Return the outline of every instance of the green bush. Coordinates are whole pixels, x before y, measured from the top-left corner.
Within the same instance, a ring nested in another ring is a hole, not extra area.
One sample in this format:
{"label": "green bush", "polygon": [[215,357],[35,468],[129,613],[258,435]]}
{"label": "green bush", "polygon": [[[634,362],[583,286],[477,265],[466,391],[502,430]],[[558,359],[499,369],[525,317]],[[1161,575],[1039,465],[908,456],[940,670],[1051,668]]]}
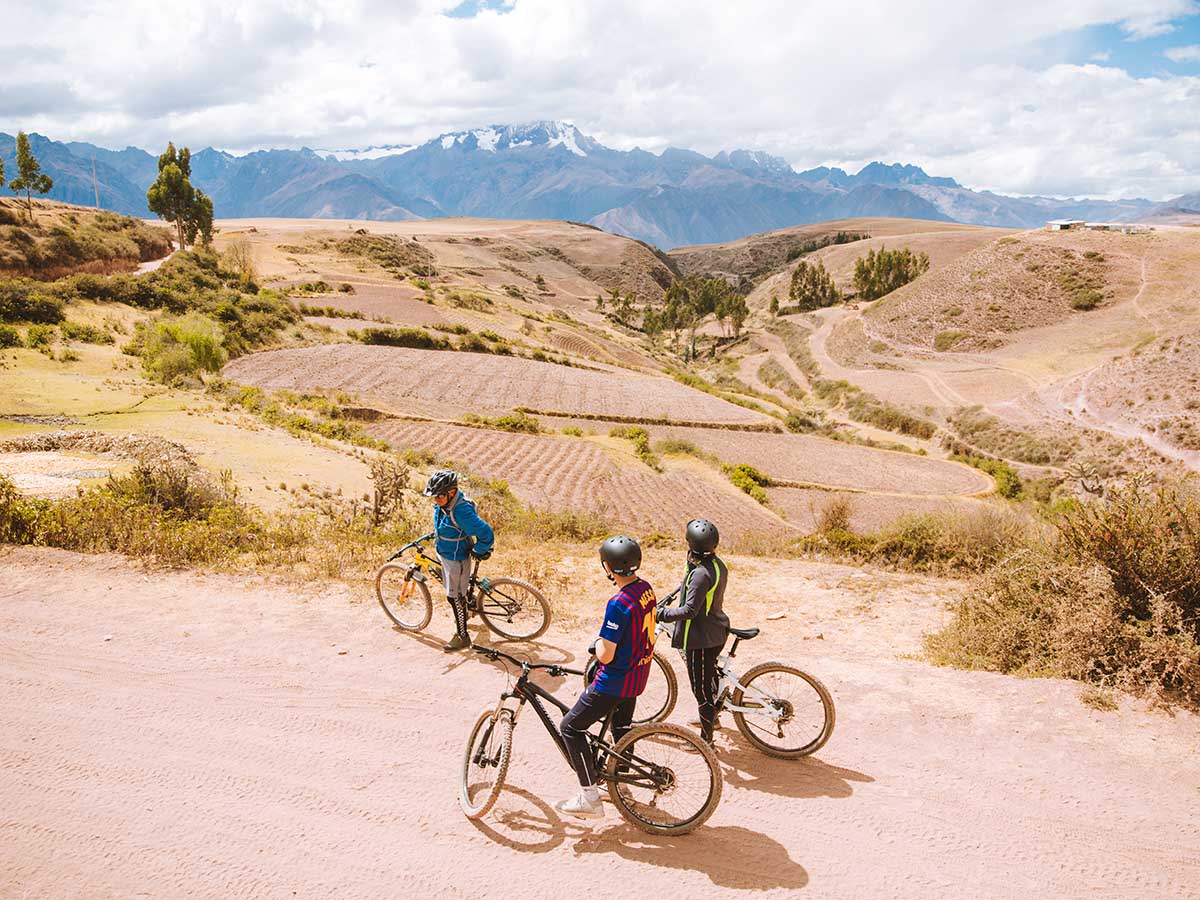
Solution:
{"label": "green bush", "polygon": [[609,432],[610,436],[626,439],[632,441],[636,455],[647,465],[656,471],[662,471],[658,458],[651,450],[649,435],[645,428],[633,425],[614,426]]}
{"label": "green bush", "polygon": [[21,334],[12,325],[0,324],[0,349],[13,348],[22,346]]}
{"label": "green bush", "polygon": [[229,357],[223,347],[224,336],[217,322],[197,313],[190,313],[180,318],[161,319],[143,328],[141,335],[141,352],[143,368],[149,376],[164,383],[170,383],[179,378],[194,375],[204,371],[217,372]]}
{"label": "green bush", "polygon": [[583,433],[582,429],[576,426],[567,426],[562,428],[561,433],[566,436],[582,437]]}
{"label": "green bush", "polygon": [[57,324],[65,318],[63,299],[49,295],[47,285],[27,279],[0,279],[0,321],[9,323],[24,322],[46,324]]}
{"label": "green bush", "polygon": [[26,329],[25,338],[25,346],[31,349],[35,349],[43,347],[47,347],[57,339],[58,333],[57,329],[53,326],[49,325],[31,325]]}
{"label": "green bush", "polygon": [[1018,499],[1022,496],[1023,486],[1020,478],[1007,462],[974,455],[964,455],[954,454],[951,458],[955,460],[972,466],[992,476],[996,484],[996,493],[1007,499]]}
{"label": "green bush", "polygon": [[542,430],[539,419],[520,411],[492,418],[480,416],[475,414],[469,414],[463,418],[467,423],[498,430],[516,433],[539,434]]}
{"label": "green bush", "polygon": [[947,351],[969,336],[966,332],[955,330],[946,330],[938,333],[935,337],[934,346],[937,351]]}
{"label": "green bush", "polygon": [[365,329],[360,333],[359,340],[365,344],[438,350],[451,350],[453,345],[446,339],[432,335],[422,329],[408,328],[381,328],[374,327]]}
{"label": "green bush", "polygon": [[109,331],[89,324],[66,321],[60,327],[63,337],[67,339],[94,344],[113,344],[115,339]]}
{"label": "green bush", "polygon": [[772,484],[771,479],[750,465],[742,463],[723,467],[728,478],[734,485],[760,503],[765,505],[769,500],[763,488]]}

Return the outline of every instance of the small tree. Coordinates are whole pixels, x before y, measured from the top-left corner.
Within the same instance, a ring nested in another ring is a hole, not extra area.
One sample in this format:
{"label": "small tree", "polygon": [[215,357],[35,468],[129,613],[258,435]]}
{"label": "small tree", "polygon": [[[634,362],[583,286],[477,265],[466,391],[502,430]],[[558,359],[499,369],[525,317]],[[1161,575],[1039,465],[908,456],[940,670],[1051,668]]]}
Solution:
{"label": "small tree", "polygon": [[[19,131],[16,140],[16,159],[18,174],[8,185],[18,196],[23,190],[26,194],[28,211],[31,223],[34,218],[31,193],[46,194],[53,186],[53,180],[47,175],[41,172],[40,164],[32,153],[27,135],[23,131]],[[0,167],[0,183],[2,179],[3,171]]]}
{"label": "small tree", "polygon": [[777,317],[779,314],[780,306],[778,297],[773,295],[770,302],[769,311],[772,317]]}
{"label": "small tree", "polygon": [[842,300],[841,294],[821,262],[811,264],[802,260],[793,271],[789,292],[791,303],[802,310],[814,310],[830,306]]}
{"label": "small tree", "polygon": [[190,150],[186,147],[177,152],[172,142],[167,149],[158,159],[158,177],[147,193],[147,201],[149,209],[166,221],[175,225],[178,245],[181,249],[198,238],[206,245],[212,238],[213,206],[210,198],[193,187],[190,181]]}
{"label": "small tree", "polygon": [[929,258],[924,252],[916,253],[907,248],[891,251],[882,246],[879,251],[870,250],[865,257],[860,257],[855,263],[854,286],[859,296],[865,300],[873,300],[883,296],[911,281],[929,269]]}

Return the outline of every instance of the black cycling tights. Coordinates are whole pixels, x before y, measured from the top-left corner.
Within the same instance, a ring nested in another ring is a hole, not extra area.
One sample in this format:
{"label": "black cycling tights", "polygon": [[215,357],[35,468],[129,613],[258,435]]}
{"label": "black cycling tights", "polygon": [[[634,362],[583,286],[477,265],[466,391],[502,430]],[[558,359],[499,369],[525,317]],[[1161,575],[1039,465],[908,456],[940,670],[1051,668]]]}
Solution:
{"label": "black cycling tights", "polygon": [[577,774],[582,788],[596,784],[595,762],[585,734],[591,726],[612,712],[612,742],[614,746],[630,729],[636,703],[636,697],[623,698],[619,696],[599,693],[589,686],[562,720],[560,731],[568,752],[569,759]]}
{"label": "black cycling tights", "polygon": [[686,660],[688,675],[692,690],[697,700],[701,725],[701,734],[704,739],[711,742],[713,738],[714,721],[716,714],[716,701],[719,684],[719,677],[717,661],[724,646],[701,648],[686,651]]}
{"label": "black cycling tights", "polygon": [[463,598],[447,598],[452,608],[455,620],[457,634],[463,641],[469,641],[469,637],[467,629],[467,601]]}

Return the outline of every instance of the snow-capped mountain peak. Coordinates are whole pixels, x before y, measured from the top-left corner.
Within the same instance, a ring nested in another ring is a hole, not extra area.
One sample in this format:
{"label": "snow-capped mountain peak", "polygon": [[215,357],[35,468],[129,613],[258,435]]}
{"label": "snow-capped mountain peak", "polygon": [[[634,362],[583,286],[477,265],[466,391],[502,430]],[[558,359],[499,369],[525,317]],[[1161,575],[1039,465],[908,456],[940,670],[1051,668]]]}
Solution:
{"label": "snow-capped mountain peak", "polygon": [[319,156],[326,158],[331,157],[339,161],[366,160],[372,160],[395,155],[400,155],[415,149],[416,145],[381,145],[358,149],[321,149],[313,151]]}
{"label": "snow-capped mountain peak", "polygon": [[577,156],[586,157],[589,150],[599,149],[600,145],[591,138],[584,135],[571,123],[561,121],[548,120],[518,125],[495,125],[464,131],[445,134],[428,142],[426,146],[439,144],[444,151],[457,147],[492,153],[528,146],[543,146],[549,149],[560,146]]}

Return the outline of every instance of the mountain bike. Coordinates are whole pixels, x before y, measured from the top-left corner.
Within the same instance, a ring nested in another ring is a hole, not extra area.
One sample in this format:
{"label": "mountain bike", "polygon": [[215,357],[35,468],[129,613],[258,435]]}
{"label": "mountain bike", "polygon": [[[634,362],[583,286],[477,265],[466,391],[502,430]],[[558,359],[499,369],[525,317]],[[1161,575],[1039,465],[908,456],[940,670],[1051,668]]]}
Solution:
{"label": "mountain bike", "polygon": [[[607,784],[608,797],[624,819],[641,830],[657,834],[685,834],[705,823],[717,806],[722,792],[722,777],[715,754],[696,733],[676,725],[659,723],[636,726],[614,744],[609,738],[611,714],[604,721],[598,734],[587,733],[600,780]],[[527,702],[532,707],[564,758],[570,760],[560,732],[544,703],[552,704],[564,716],[570,709],[542,687],[528,680],[532,671],[544,670],[552,677],[584,674],[581,670],[520,660],[493,648],[472,645],[474,650],[494,661],[499,660],[520,667],[520,676],[493,709],[485,709],[472,729],[463,760],[459,805],[469,819],[479,819],[489,812],[501,792],[511,757],[514,728]]]}
{"label": "mountain bike", "polygon": [[[384,611],[394,624],[407,631],[420,631],[430,623],[433,608],[429,585],[430,579],[443,583],[442,565],[436,555],[428,552],[424,545],[435,537],[430,533],[413,541],[396,551],[378,570],[375,581],[377,598]],[[550,624],[551,615],[548,601],[536,588],[524,581],[506,577],[478,578],[480,560],[476,559],[472,567],[467,598],[468,616],[479,615],[490,630],[502,637],[517,640],[532,640],[542,635]],[[400,560],[410,550],[415,551],[410,560]]]}
{"label": "mountain bike", "polygon": [[[836,720],[834,703],[828,690],[817,678],[795,667],[774,661],[754,666],[740,677],[730,665],[741,642],[759,636],[760,628],[740,629],[730,627],[729,632],[735,637],[729,652],[718,657],[719,688],[717,698],[717,715],[726,710],[732,713],[737,728],[752,745],[767,755],[779,758],[799,758],[812,754],[825,745],[831,736]],[[669,679],[663,679],[666,688],[655,694],[643,716],[640,698],[635,723],[662,722],[671,714],[678,698],[678,689],[673,670],[667,657],[656,650],[651,663],[660,671],[670,673]],[[598,664],[593,658],[585,671],[584,684],[591,684]],[[659,634],[670,629],[667,624],[661,623],[656,627]],[[677,590],[663,600],[665,606],[677,595]]]}

